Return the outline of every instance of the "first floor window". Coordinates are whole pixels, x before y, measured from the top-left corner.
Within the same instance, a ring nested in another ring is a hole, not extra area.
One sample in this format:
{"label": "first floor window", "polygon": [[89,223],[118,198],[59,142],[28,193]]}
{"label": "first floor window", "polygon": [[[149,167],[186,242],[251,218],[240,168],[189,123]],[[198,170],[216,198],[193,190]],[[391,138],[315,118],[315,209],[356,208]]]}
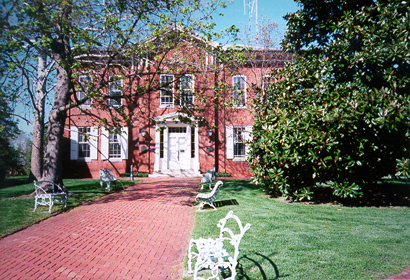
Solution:
{"label": "first floor window", "polygon": [[78,128],[78,157],[81,158],[89,158],[90,156],[90,146],[89,139],[91,130],[90,127],[82,127]]}
{"label": "first floor window", "polygon": [[233,129],[233,141],[234,157],[244,157],[245,155],[245,139],[244,135],[245,129],[244,127],[237,127]]}
{"label": "first floor window", "polygon": [[118,134],[114,131],[110,131],[109,136],[109,158],[121,158],[121,149],[120,138]]}
{"label": "first floor window", "polygon": [[160,130],[160,144],[159,142],[160,146],[160,158],[164,158],[164,129],[166,128],[162,127]]}
{"label": "first floor window", "polygon": [[116,128],[110,128],[108,129],[103,127],[101,130],[101,159],[119,160],[128,159],[128,127]]}
{"label": "first floor window", "polygon": [[97,154],[98,154],[97,150],[98,140],[98,127],[76,127],[72,126],[70,129],[70,160],[90,160],[97,159]]}
{"label": "first floor window", "polygon": [[231,159],[241,161],[245,161],[248,151],[248,144],[251,140],[251,136],[250,132],[253,128],[250,126],[239,126],[235,127],[226,127],[226,139],[227,155],[227,159]]}

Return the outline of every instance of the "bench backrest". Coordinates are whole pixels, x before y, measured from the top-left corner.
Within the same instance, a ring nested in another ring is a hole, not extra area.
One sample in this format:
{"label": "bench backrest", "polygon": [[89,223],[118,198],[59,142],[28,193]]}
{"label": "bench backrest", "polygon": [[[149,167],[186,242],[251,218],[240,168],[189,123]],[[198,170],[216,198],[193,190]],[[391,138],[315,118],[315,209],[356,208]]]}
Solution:
{"label": "bench backrest", "polygon": [[[243,236],[248,229],[250,228],[251,224],[247,223],[244,227],[242,223],[239,218],[235,215],[234,215],[232,209],[227,215],[227,216],[219,221],[217,225],[220,229],[220,234],[219,238],[226,240],[228,240],[231,245],[234,246],[234,254],[233,259],[236,263],[239,253],[239,245]],[[238,224],[234,227],[239,229],[239,231],[236,235],[230,228],[226,227],[226,224],[233,220]]]}
{"label": "bench backrest", "polygon": [[60,193],[64,193],[63,189],[57,184],[51,181],[34,181],[36,195],[47,194]]}
{"label": "bench backrest", "polygon": [[116,179],[114,174],[108,169],[100,169],[99,171],[100,175],[100,179],[107,180],[107,179],[110,180],[114,180]]}
{"label": "bench backrest", "polygon": [[218,195],[219,191],[223,184],[223,182],[222,181],[218,181],[215,185],[210,194],[210,197],[213,197],[214,195],[215,199],[216,199]]}

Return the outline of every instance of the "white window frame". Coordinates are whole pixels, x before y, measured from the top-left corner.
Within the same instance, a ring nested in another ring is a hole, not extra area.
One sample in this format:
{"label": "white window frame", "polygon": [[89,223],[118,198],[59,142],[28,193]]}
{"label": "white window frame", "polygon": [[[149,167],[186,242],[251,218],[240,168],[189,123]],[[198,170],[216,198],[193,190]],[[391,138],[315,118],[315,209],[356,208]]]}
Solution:
{"label": "white window frame", "polygon": [[87,135],[89,146],[90,144],[90,156],[88,157],[80,157],[79,154],[79,144],[80,136],[79,127],[74,127],[74,126],[70,128],[70,159],[72,160],[85,161],[97,160],[98,148],[97,150],[98,140],[98,128],[96,127],[90,127],[90,131],[88,135]]}
{"label": "white window frame", "polygon": [[[160,107],[163,108],[174,108],[174,102],[175,98],[174,93],[174,75],[170,74],[161,74],[160,77]],[[163,81],[164,78],[171,78],[173,82],[167,81]],[[168,92],[172,93],[170,97],[169,94],[163,94]],[[168,101],[163,101],[163,99],[171,99]]]}
{"label": "white window frame", "polygon": [[[186,74],[180,77],[180,106],[184,106],[186,107],[193,106],[194,104],[194,75],[190,74]],[[190,81],[187,83],[185,83],[189,86],[185,87],[184,88],[185,82],[182,80],[189,77]],[[191,101],[187,102],[188,96]]]}
{"label": "white window frame", "polygon": [[109,152],[109,148],[110,140],[109,142],[110,133],[110,129],[102,128],[101,131],[101,158],[104,160],[109,160],[113,162],[120,162],[125,159],[128,159],[128,129],[127,127],[124,127],[120,128],[117,135],[119,138],[121,152],[121,156],[119,157],[111,157],[110,159]]}
{"label": "white window frame", "polygon": [[[80,89],[77,96],[78,100],[82,100],[82,99],[86,98],[87,94],[86,92],[89,90],[89,84],[93,83],[92,82],[92,77],[89,75],[81,75],[78,80],[80,88]],[[92,99],[90,98],[88,98],[80,107],[84,109],[88,109],[91,108],[92,104]]]}
{"label": "white window frame", "polygon": [[[244,75],[234,75],[232,78],[232,106],[235,108],[245,108],[246,106],[247,95],[246,76]],[[238,98],[239,94],[243,94],[243,104],[242,102],[238,102]],[[239,83],[240,88],[238,90],[237,86]]]}
{"label": "white window frame", "polygon": [[[122,96],[123,92],[123,80],[118,77],[119,76],[113,75],[109,77],[109,96],[118,96],[116,95]],[[121,97],[118,103],[117,99],[119,98],[111,98],[109,99],[108,100],[108,104],[110,108],[117,108],[122,106],[122,99]]]}
{"label": "white window frame", "polygon": [[[226,141],[227,155],[227,159],[231,159],[235,161],[245,161],[247,158],[249,151],[249,143],[252,139],[251,133],[252,129],[252,126],[229,126],[227,127],[226,128]],[[242,133],[243,141],[245,144],[245,154],[243,155],[235,155],[235,132],[234,134],[235,129],[243,129]]]}
{"label": "white window frame", "polygon": [[262,78],[262,90],[265,91],[265,89],[269,88],[270,87],[276,82],[272,77],[272,76],[268,74],[269,75],[264,75]]}

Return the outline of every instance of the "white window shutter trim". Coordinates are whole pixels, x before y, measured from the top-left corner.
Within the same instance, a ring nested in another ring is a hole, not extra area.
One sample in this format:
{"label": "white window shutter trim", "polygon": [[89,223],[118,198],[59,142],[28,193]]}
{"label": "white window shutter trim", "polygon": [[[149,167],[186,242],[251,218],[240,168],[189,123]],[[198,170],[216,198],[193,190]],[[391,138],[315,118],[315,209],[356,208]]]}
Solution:
{"label": "white window shutter trim", "polygon": [[128,127],[125,127],[121,128],[121,133],[120,137],[121,145],[121,159],[128,159]]}
{"label": "white window shutter trim", "polygon": [[97,160],[98,148],[98,127],[91,127],[90,132],[89,142],[90,144],[90,158],[96,160]]}
{"label": "white window shutter trim", "polygon": [[101,159],[108,159],[109,153],[108,148],[109,150],[109,138],[108,140],[109,135],[109,131],[103,127],[101,131]]}
{"label": "white window shutter trim", "polygon": [[73,125],[70,129],[70,159],[73,160],[77,160],[78,158],[78,128],[74,126]]}
{"label": "white window shutter trim", "polygon": [[234,157],[234,152],[233,145],[234,147],[233,138],[233,127],[228,126],[227,128],[226,126],[226,139],[227,155],[227,159],[233,159]]}

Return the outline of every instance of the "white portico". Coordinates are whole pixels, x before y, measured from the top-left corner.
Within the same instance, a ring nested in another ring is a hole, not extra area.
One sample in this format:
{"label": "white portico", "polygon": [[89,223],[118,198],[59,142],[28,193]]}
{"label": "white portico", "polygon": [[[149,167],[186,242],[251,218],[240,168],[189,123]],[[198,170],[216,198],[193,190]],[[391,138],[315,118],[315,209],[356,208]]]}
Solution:
{"label": "white portico", "polygon": [[[155,159],[153,176],[201,176],[199,170],[200,170],[199,157],[198,133],[197,122],[185,115],[180,113],[173,113],[154,118],[156,123],[155,142]],[[181,118],[190,120],[190,123],[181,122]]]}

